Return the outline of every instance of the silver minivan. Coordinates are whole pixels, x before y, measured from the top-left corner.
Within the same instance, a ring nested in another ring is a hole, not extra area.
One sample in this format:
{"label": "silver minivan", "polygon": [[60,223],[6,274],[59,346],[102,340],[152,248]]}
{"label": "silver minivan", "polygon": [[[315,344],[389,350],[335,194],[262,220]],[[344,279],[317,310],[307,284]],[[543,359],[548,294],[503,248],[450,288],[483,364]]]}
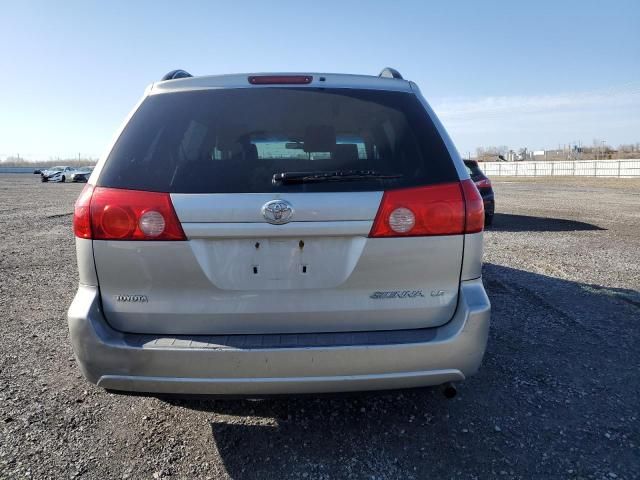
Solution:
{"label": "silver minivan", "polygon": [[75,205],[74,224],[80,285],[68,313],[71,341],[83,374],[91,382],[108,389],[139,392],[257,396],[261,395],[372,390],[438,385],[461,381],[478,370],[485,350],[491,308],[481,280],[483,202],[445,130],[413,82],[407,81],[391,68],[376,76],[305,73],[254,74],[193,77],[179,69],[149,87],[117,136],[107,155],[101,159]]}

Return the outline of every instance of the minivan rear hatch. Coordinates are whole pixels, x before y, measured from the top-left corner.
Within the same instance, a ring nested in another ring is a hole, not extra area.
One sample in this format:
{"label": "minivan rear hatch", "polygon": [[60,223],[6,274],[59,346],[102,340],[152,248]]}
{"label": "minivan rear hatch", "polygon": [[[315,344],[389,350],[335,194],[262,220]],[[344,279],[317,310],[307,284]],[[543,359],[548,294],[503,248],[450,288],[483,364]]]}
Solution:
{"label": "minivan rear hatch", "polygon": [[[417,328],[443,325],[453,316],[457,301],[464,235],[423,232],[419,235],[370,236],[385,193],[427,188],[432,202],[428,221],[437,221],[451,209],[444,196],[455,195],[459,180],[447,148],[421,102],[410,92],[304,86],[250,86],[246,88],[194,90],[150,95],[141,104],[113,148],[97,180],[96,192],[159,192],[168,196],[185,238],[158,241],[148,237],[106,237],[92,242],[105,317],[114,328],[128,332],[160,334],[203,334],[334,332]],[[407,221],[400,210],[399,222]]]}

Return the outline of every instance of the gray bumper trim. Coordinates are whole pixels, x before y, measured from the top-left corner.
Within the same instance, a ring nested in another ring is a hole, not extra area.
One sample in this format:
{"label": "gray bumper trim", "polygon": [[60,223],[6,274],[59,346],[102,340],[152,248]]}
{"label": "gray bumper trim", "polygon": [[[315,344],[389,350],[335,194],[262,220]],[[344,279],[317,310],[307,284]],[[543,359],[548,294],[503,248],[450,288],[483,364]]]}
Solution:
{"label": "gray bumper trim", "polygon": [[213,393],[221,395],[266,395],[283,393],[298,394],[320,392],[336,392],[378,390],[437,385],[448,382],[464,380],[464,376],[459,370],[433,370],[435,371],[407,372],[385,374],[329,376],[321,377],[262,378],[256,379],[232,378],[181,378],[122,376],[104,375],[98,382],[98,386],[115,390],[132,390],[153,393],[163,393],[182,394]]}
{"label": "gray bumper trim", "polygon": [[323,333],[276,334],[259,334],[211,335],[129,335],[126,339],[129,346],[143,348],[204,349],[272,349],[318,347],[333,347],[367,345],[386,345],[402,343],[421,343],[435,339],[436,329],[430,328],[408,330]]}
{"label": "gray bumper trim", "polygon": [[458,307],[454,318],[443,327],[392,332],[360,332],[344,334],[322,334],[290,336],[268,335],[176,337],[125,334],[112,329],[101,314],[98,287],[80,286],[68,314],[70,334],[75,353],[83,373],[88,380],[103,387],[118,390],[162,393],[251,395],[289,393],[311,393],[387,389],[426,386],[461,380],[477,371],[484,353],[489,327],[490,306],[481,279],[461,283]]}

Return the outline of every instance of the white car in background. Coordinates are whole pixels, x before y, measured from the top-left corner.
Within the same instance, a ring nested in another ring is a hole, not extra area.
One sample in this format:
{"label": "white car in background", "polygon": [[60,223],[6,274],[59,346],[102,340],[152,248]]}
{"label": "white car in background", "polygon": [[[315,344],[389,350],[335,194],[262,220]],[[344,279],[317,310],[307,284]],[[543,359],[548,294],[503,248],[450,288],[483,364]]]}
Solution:
{"label": "white car in background", "polygon": [[86,183],[92,172],[94,168],[92,165],[88,167],[80,167],[72,172],[69,178],[71,182],[78,183]]}
{"label": "white car in background", "polygon": [[[72,167],[66,166],[56,166],[41,171],[41,182],[60,182],[66,180],[66,177],[72,169]],[[64,180],[62,179],[64,176]]]}
{"label": "white car in background", "polygon": [[73,174],[79,171],[77,168],[68,166],[58,166],[48,169],[41,171],[41,181],[46,182],[63,183],[68,180],[71,180]]}

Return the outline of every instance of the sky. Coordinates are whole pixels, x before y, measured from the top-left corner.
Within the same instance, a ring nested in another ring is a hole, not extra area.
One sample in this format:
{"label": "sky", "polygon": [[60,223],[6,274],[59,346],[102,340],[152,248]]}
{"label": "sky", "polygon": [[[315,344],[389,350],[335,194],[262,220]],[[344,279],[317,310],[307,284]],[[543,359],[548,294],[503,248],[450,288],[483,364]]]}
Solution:
{"label": "sky", "polygon": [[505,145],[514,148],[544,149],[575,142],[591,145],[595,139],[613,145],[640,142],[640,0],[471,1],[272,1],[91,1],[0,1],[0,159],[15,155],[34,160],[76,157],[99,157],[107,148],[115,132],[148,85],[177,67],[196,75],[248,72],[289,71],[377,74],[386,65],[398,69],[405,78],[415,81],[442,121],[463,156],[481,146]]}

